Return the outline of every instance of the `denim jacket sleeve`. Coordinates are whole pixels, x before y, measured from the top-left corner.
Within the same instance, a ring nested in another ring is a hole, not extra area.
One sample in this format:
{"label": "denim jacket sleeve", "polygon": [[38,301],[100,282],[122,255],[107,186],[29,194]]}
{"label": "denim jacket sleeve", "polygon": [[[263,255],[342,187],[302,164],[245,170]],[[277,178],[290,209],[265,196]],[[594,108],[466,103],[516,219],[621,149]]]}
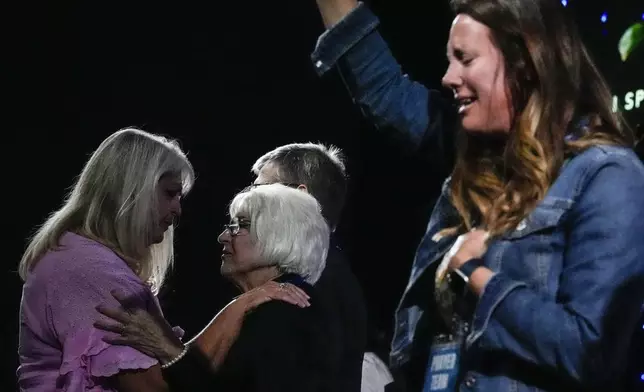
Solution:
{"label": "denim jacket sleeve", "polygon": [[468,344],[473,344],[476,339],[482,348],[507,351],[529,362],[554,369],[584,383],[595,383],[624,367],[618,360],[627,350],[644,298],[644,171],[634,157],[605,154],[602,159],[595,160],[586,171],[589,178],[570,213],[567,230],[568,242],[564,255],[566,261],[561,274],[557,301],[548,300],[539,295],[524,283],[512,279],[502,272],[495,274],[487,284],[478,304],[473,321],[473,330],[483,330],[481,335],[468,337]]}
{"label": "denim jacket sleeve", "polygon": [[421,84],[413,81],[403,74],[399,65],[394,58],[388,46],[376,29],[380,21],[362,2],[359,6],[323,34],[319,39],[311,58],[318,74],[322,75],[336,65],[353,99],[376,127],[390,127],[407,135],[417,147],[427,139],[437,143],[443,143],[440,139],[446,116],[444,100],[438,91],[430,90]]}

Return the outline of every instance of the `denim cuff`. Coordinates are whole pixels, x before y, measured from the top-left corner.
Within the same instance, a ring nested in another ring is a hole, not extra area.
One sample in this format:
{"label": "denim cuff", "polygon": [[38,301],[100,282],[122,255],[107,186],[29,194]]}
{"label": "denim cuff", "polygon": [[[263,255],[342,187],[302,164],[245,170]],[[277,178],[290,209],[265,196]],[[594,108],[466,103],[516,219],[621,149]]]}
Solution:
{"label": "denim cuff", "polygon": [[482,294],[479,299],[472,322],[471,334],[466,338],[466,347],[469,348],[483,334],[492,315],[492,314],[511,291],[523,287],[528,287],[525,283],[509,279],[504,273],[495,273],[490,279],[486,285]]}
{"label": "denim cuff", "polygon": [[379,24],[379,20],[361,1],[357,7],[336,24],[323,33],[318,39],[315,50],[311,55],[311,59],[318,75],[321,76],[332,68],[343,55],[357,44],[361,40],[373,31]]}

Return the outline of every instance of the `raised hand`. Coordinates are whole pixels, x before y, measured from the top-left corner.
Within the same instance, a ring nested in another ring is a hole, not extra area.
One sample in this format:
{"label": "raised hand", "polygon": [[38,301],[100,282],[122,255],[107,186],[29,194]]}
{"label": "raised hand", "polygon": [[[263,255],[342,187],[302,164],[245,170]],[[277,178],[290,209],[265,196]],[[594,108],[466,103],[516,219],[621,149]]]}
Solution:
{"label": "raised hand", "polygon": [[357,0],[316,0],[317,5],[323,20],[325,27],[330,28],[342,19],[359,5]]}

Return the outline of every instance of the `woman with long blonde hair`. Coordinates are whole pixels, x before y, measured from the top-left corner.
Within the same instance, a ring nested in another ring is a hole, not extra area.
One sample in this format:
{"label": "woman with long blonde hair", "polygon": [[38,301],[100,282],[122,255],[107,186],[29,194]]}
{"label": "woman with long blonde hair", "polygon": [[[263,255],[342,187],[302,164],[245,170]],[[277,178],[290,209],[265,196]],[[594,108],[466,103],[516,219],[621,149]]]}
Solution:
{"label": "woman with long blonde hair", "polygon": [[634,135],[611,106],[611,93],[584,46],[576,28],[557,0],[451,0],[454,17],[447,45],[448,68],[441,82],[454,93],[455,107],[444,104],[440,94],[409,79],[401,70],[377,30],[379,19],[357,0],[316,0],[327,30],[319,39],[311,60],[320,75],[337,66],[354,100],[377,126],[393,128],[408,134],[413,141],[439,147],[455,133],[456,159],[417,251],[409,282],[397,310],[391,357],[392,368],[404,374],[410,390],[454,391],[463,388],[482,391],[622,390],[624,363],[644,295],[644,167],[633,151]]}
{"label": "woman with long blonde hair", "polygon": [[154,294],[161,286],[164,277],[173,260],[173,227],[181,212],[181,199],[190,189],[194,180],[194,171],[189,161],[176,142],[129,127],[114,133],[105,139],[91,156],[61,208],[52,213],[31,239],[19,265],[20,276],[25,280],[20,312],[19,383],[22,390],[100,390],[108,378],[125,370],[150,369],[158,361],[129,348],[112,346],[102,341],[103,335],[91,327],[97,314],[94,308],[105,301],[115,302],[109,292],[116,290],[125,294],[138,306],[160,313]]}

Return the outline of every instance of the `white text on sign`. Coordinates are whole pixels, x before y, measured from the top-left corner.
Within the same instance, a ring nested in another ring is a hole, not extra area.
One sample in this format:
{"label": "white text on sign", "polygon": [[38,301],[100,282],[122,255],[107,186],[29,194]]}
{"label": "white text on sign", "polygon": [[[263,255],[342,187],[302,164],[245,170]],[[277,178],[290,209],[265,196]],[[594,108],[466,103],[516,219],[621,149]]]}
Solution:
{"label": "white text on sign", "polygon": [[431,390],[435,390],[438,391],[446,389],[448,387],[449,379],[449,375],[447,374],[438,374],[432,376],[431,385]]}
{"label": "white text on sign", "polygon": [[620,100],[620,96],[613,96],[613,110],[614,112],[622,110],[627,111],[638,109],[644,105],[644,89],[636,89],[638,90],[630,91],[626,92]]}
{"label": "white text on sign", "polygon": [[450,370],[454,369],[456,362],[457,356],[453,352],[448,354],[438,355],[432,359],[431,370],[434,371],[439,371]]}

